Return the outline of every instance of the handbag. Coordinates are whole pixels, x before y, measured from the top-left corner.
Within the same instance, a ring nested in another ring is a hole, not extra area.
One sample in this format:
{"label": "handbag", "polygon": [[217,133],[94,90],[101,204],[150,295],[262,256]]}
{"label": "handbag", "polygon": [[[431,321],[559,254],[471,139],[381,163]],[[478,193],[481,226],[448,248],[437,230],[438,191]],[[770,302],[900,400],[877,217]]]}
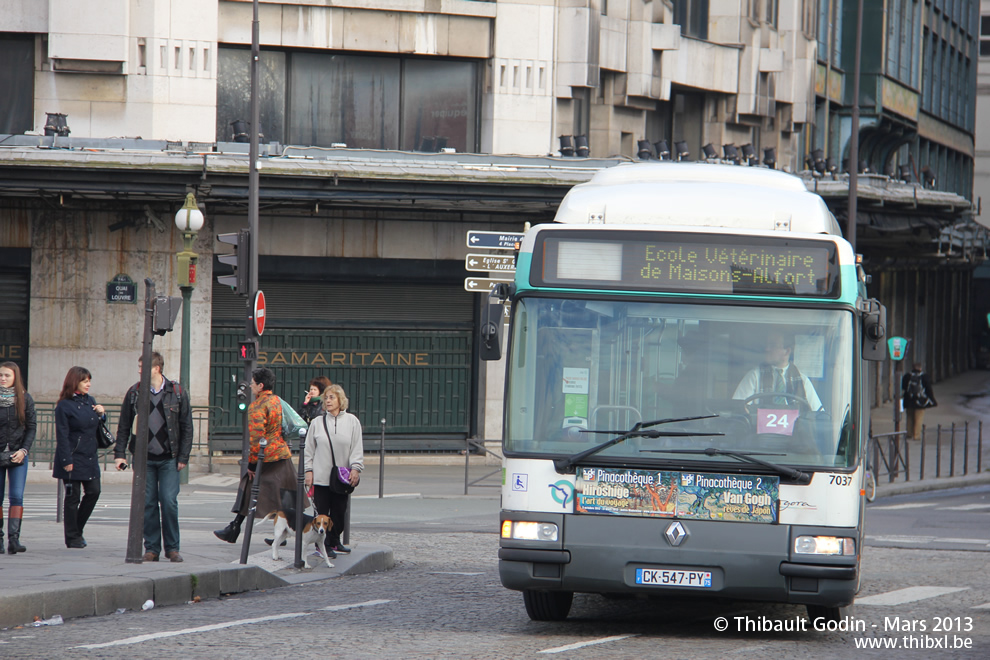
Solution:
{"label": "handbag", "polygon": [[98,432],[96,437],[98,448],[103,449],[113,446],[116,442],[116,437],[107,427],[105,421],[101,419],[99,422]]}
{"label": "handbag", "polygon": [[344,467],[338,467],[336,463],[332,442],[325,416],[322,419],[330,447],[333,465],[329,480],[329,487],[331,492],[342,495],[347,495],[353,492],[355,487],[349,483],[350,468]]}
{"label": "handbag", "polygon": [[5,451],[0,451],[0,467],[5,468],[18,466],[12,460],[12,455],[14,452],[7,450],[3,450]]}

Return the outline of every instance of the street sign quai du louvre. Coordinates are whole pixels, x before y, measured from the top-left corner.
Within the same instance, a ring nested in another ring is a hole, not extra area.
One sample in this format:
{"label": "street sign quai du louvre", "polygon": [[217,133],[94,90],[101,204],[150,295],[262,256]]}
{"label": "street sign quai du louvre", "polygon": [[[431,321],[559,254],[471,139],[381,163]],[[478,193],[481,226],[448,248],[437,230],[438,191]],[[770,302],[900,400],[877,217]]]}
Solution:
{"label": "street sign quai du louvre", "polygon": [[109,303],[136,303],[137,297],[137,287],[135,282],[126,274],[118,274],[106,284],[106,301]]}

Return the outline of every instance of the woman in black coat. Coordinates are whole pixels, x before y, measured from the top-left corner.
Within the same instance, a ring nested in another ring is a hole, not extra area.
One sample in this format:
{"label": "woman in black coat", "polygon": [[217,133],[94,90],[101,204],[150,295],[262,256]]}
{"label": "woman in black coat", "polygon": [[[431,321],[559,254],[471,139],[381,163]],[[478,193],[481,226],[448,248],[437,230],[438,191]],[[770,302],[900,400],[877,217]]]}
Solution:
{"label": "woman in black coat", "polygon": [[56,452],[54,460],[53,477],[63,480],[65,487],[63,515],[65,543],[68,548],[83,548],[87,546],[82,534],[85,525],[95,507],[100,495],[100,468],[98,460],[97,432],[100,420],[105,418],[104,407],[96,402],[88,393],[91,385],[91,374],[86,368],[75,366],[68,371],[55,411],[56,437]]}
{"label": "woman in black coat", "polygon": [[26,551],[26,547],[20,544],[19,538],[23,513],[23,497],[28,467],[27,458],[36,434],[36,417],[34,401],[26,391],[18,365],[13,362],[2,362],[0,366],[0,451],[11,451],[12,466],[0,468],[0,554],[4,553],[3,538],[3,502],[7,484],[9,484],[8,548],[10,555]]}

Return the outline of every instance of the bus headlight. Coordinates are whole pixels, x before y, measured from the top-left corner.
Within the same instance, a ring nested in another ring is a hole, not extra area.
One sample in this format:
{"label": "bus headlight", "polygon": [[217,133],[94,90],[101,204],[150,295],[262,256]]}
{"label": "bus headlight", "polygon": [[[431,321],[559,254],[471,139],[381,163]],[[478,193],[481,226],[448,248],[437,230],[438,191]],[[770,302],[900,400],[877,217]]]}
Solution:
{"label": "bus headlight", "polygon": [[542,541],[558,541],[558,526],[552,523],[548,523],[527,521],[514,521],[506,520],[502,522],[501,535],[502,538],[519,540]]}
{"label": "bus headlight", "polygon": [[794,553],[799,554],[834,555],[855,555],[855,539],[844,537],[822,536],[800,536],[795,539],[794,548]]}

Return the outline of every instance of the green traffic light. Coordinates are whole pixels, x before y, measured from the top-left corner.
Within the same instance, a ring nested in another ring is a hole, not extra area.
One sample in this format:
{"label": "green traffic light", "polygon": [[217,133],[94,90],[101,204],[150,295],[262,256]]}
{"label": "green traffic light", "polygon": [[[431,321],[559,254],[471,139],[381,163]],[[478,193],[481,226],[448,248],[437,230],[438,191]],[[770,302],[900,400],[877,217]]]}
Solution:
{"label": "green traffic light", "polygon": [[238,403],[238,409],[242,411],[246,410],[247,409],[247,405],[245,402],[242,402]]}

